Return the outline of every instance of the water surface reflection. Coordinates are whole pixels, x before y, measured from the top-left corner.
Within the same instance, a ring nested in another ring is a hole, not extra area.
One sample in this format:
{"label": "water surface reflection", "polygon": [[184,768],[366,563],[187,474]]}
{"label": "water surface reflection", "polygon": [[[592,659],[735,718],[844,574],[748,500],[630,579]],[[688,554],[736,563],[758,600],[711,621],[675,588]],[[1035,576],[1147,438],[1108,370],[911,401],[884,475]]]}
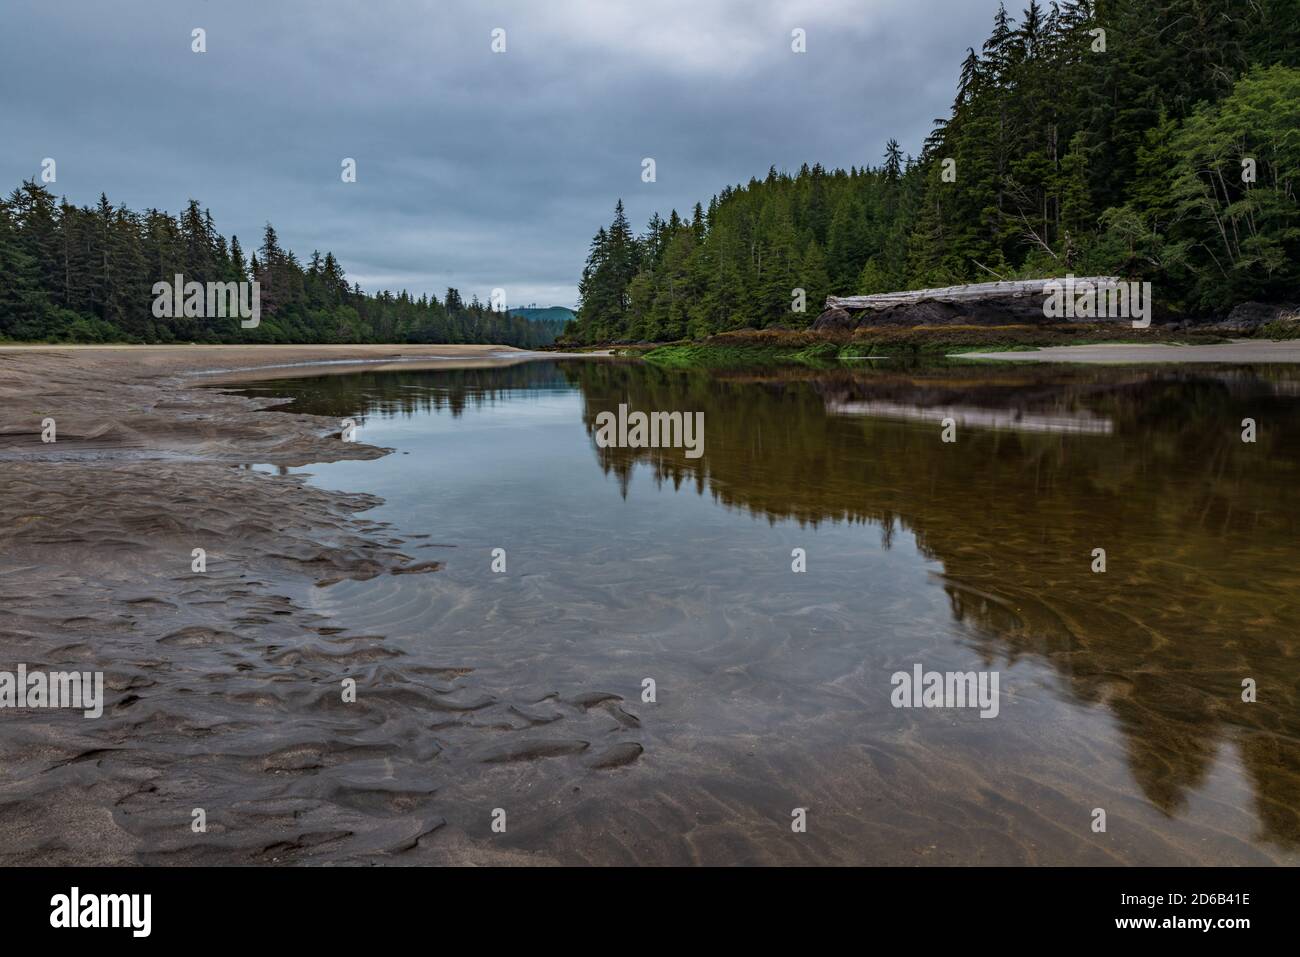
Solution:
{"label": "water surface reflection", "polygon": [[[529,780],[544,795],[579,786],[588,797],[562,816],[521,828],[516,847],[562,860],[1146,863],[1295,861],[1300,844],[1300,693],[1297,517],[1300,513],[1300,380],[1292,369],[970,366],[703,373],[661,370],[641,363],[558,361],[499,369],[346,375],[261,384],[257,391],[296,397],[292,410],[365,418],[362,438],[406,453],[374,462],[313,466],[316,482],[383,495],[386,520],[456,546],[438,580],[347,583],[329,591],[338,608],[420,653],[472,666],[498,689],[541,698],[559,686],[620,693],[639,722],[617,732],[645,749],[642,757],[596,779],[555,759],[447,786],[468,801]],[[912,666],[1000,669],[1005,702],[999,718],[891,709],[889,673]],[[680,450],[597,448],[594,417],[623,403],[634,409],[704,411],[705,456],[689,460]],[[506,546],[513,564],[507,577],[489,573],[487,553]],[[789,834],[789,811],[810,806],[809,834]],[[654,706],[636,700],[644,674],[664,689]],[[1108,808],[1109,833],[1090,833],[1091,808]],[[807,549],[808,573],[790,573],[791,548]],[[956,419],[957,441],[940,441],[940,419]],[[1241,420],[1258,422],[1258,442],[1241,442]],[[1106,549],[1107,572],[1090,571],[1095,548]],[[1260,689],[1256,704],[1240,700],[1246,678]]]}

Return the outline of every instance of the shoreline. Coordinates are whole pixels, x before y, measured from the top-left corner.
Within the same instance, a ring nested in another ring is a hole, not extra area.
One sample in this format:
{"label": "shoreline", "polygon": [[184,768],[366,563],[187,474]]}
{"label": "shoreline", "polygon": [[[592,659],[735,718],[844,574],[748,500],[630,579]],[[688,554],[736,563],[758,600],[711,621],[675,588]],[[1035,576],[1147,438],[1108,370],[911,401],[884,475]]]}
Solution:
{"label": "shoreline", "polygon": [[[340,347],[39,347],[0,347],[0,599],[11,612],[0,625],[0,659],[30,670],[103,672],[103,714],[91,721],[68,709],[14,710],[0,720],[0,863],[53,865],[232,864],[394,860],[442,824],[424,813],[373,813],[371,803],[388,801],[384,787],[321,781],[356,793],[303,796],[303,770],[345,763],[361,747],[356,722],[388,708],[394,719],[410,705],[375,689],[357,719],[337,716],[338,683],[348,676],[385,685],[395,680],[376,671],[401,655],[382,635],[355,634],[317,608],[316,589],[343,580],[438,572],[426,545],[362,514],[382,502],[371,494],[319,490],[299,476],[252,470],[253,463],[287,467],[384,456],[392,450],[341,440],[337,421],[273,409],[289,399],[255,399],[209,385],[367,369],[506,365],[552,357],[490,346]],[[198,376],[237,350],[247,371]],[[189,809],[209,805],[209,833],[191,833]],[[469,681],[454,666],[442,680],[454,691]],[[41,442],[42,420],[55,419],[56,442]],[[418,680],[401,694],[437,695]],[[442,847],[447,864],[465,862],[454,846]],[[336,723],[334,734],[317,730],[323,713]],[[331,363],[274,367],[285,359]],[[204,570],[194,570],[196,547],[204,550]]]}
{"label": "shoreline", "polygon": [[[84,344],[61,345],[0,343],[0,371],[9,372],[13,367],[5,364],[9,358],[22,358],[25,367],[28,355],[74,359],[73,367],[86,368],[96,353],[120,354],[121,372],[134,376],[152,374],[161,377],[207,377],[192,384],[199,387],[252,382],[268,379],[352,373],[359,370],[374,371],[485,368],[556,359],[604,357],[608,353],[526,350],[504,345],[458,344],[405,345],[152,345]],[[210,367],[212,363],[199,360],[210,354],[214,360],[223,353],[235,354],[255,364]],[[0,411],[0,443],[4,440],[5,422]]]}
{"label": "shoreline", "polygon": [[1089,364],[1150,364],[1195,363],[1251,364],[1260,363],[1300,363],[1300,340],[1242,340],[1221,344],[1176,345],[1160,343],[1146,344],[1117,343],[1043,347],[1030,351],[955,353],[948,358],[1033,362],[1059,362]]}
{"label": "shoreline", "polygon": [[[272,418],[263,415],[288,399],[251,398],[218,388],[266,380],[372,371],[495,367],[566,357],[562,354],[523,351],[507,346],[450,344],[402,346],[124,346],[118,345],[0,346],[0,462],[168,458],[229,464],[307,465],[316,462],[375,458],[387,452],[362,443],[340,442],[338,423],[322,417],[276,412]],[[42,421],[48,417],[56,421],[56,442],[41,443]],[[221,360],[238,354],[239,365],[226,365]]]}
{"label": "shoreline", "polygon": [[1083,332],[1067,337],[1048,332],[1031,333],[1022,328],[987,330],[924,327],[915,329],[892,330],[875,335],[829,336],[816,333],[769,330],[757,333],[732,333],[701,341],[629,346],[615,350],[619,356],[640,358],[665,367],[692,368],[724,368],[768,365],[806,365],[828,368],[845,361],[1016,361],[1023,362],[1167,364],[1192,362],[1233,364],[1300,363],[1300,340],[1225,339],[1213,336],[1177,336],[1162,332],[1155,341],[1120,341]]}

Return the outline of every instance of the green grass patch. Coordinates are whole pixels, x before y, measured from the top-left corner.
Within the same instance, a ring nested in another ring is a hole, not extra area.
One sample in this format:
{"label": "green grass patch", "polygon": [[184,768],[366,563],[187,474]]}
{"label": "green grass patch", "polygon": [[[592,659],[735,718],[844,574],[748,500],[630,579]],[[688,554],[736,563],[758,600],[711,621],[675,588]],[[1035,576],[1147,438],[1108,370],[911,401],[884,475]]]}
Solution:
{"label": "green grass patch", "polygon": [[1273,340],[1277,341],[1288,340],[1294,340],[1300,337],[1300,321],[1293,319],[1276,319],[1262,325],[1255,334],[1254,338]]}
{"label": "green grass patch", "polygon": [[910,360],[936,360],[952,355],[981,352],[1027,352],[1050,346],[1147,343],[1208,344],[1229,341],[1219,334],[1192,330],[1176,332],[1157,329],[1121,330],[1110,324],[1072,324],[1056,326],[998,326],[864,327],[849,333],[815,333],[807,331],[745,330],[718,335],[698,342],[679,342],[660,346],[642,354],[646,360],[668,368],[734,368],[791,364],[825,367],[840,362],[882,357]]}

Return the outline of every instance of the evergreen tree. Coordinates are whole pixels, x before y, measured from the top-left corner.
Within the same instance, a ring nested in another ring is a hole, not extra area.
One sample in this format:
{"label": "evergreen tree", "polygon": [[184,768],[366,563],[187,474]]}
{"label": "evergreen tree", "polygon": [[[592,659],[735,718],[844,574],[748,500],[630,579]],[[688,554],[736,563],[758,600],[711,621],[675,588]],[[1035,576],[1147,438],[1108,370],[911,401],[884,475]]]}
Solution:
{"label": "evergreen tree", "polygon": [[[305,270],[292,252],[282,248],[273,226],[267,225],[259,255],[246,259],[236,236],[228,241],[218,232],[210,212],[192,199],[178,217],[153,209],[140,214],[112,205],[104,194],[93,208],[60,203],[42,186],[28,180],[0,204],[0,338],[23,340],[160,342],[185,341],[240,342],[494,342],[531,347],[550,344],[563,329],[555,320],[535,322],[517,314],[494,314],[476,299],[466,307],[455,289],[447,291],[453,317],[435,297],[413,298],[408,292],[368,295],[347,282],[342,267],[331,252],[313,254]],[[153,315],[154,283],[164,282],[171,287],[178,273],[188,282],[260,282],[261,324],[255,329],[243,329],[235,317]]]}

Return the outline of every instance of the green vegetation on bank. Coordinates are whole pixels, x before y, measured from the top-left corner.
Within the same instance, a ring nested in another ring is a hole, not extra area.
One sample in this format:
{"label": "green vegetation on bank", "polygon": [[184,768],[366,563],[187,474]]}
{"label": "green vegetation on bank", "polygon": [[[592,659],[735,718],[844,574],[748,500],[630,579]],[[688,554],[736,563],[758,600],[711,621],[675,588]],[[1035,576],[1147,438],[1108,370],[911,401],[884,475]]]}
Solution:
{"label": "green vegetation on bank", "polygon": [[1188,330],[1179,332],[1160,329],[1130,330],[1104,324],[1077,323],[1058,326],[1026,326],[862,327],[852,333],[829,335],[807,331],[745,330],[722,334],[694,342],[686,341],[660,345],[639,354],[647,361],[661,366],[726,368],[786,364],[817,365],[870,358],[938,358],[966,352],[991,351],[1019,351],[1051,346],[1111,343],[1144,343],[1212,344],[1227,341],[1219,334],[1209,331]]}
{"label": "green vegetation on bank", "polygon": [[[1150,281],[1165,312],[1213,316],[1247,300],[1287,301],[1300,289],[1300,2],[1294,0],[1068,0],[1046,7],[1032,0],[1017,23],[999,6],[989,40],[962,60],[951,115],[938,120],[919,157],[906,157],[891,139],[880,165],[829,171],[818,165],[726,188],[687,215],[654,216],[642,236],[635,235],[619,201],[612,224],[596,233],[580,283],[581,306],[565,338],[578,343],[696,340],[731,330],[806,326],[816,317],[827,294],[864,294],[1000,279],[1109,274]],[[794,289],[805,290],[806,311],[791,311]]]}
{"label": "green vegetation on bank", "polygon": [[[262,343],[494,343],[534,347],[550,344],[562,327],[562,316],[534,322],[527,317],[494,311],[474,297],[466,304],[454,287],[443,298],[385,291],[370,295],[348,282],[334,254],[314,252],[306,265],[280,245],[273,226],[266,225],[260,247],[246,258],[236,235],[227,240],[216,230],[210,213],[192,199],[179,217],[152,208],[142,213],[111,205],[104,195],[94,209],[57,201],[45,187],[29,180],[0,202],[0,338],[20,341]],[[171,283],[178,273],[188,282],[259,282],[261,311],[259,327],[244,329],[237,319],[194,316],[154,317],[152,285],[160,281]]]}
{"label": "green vegetation on bank", "polygon": [[1300,339],[1300,321],[1279,319],[1263,324],[1256,335],[1260,338],[1274,340],[1287,340]]}

